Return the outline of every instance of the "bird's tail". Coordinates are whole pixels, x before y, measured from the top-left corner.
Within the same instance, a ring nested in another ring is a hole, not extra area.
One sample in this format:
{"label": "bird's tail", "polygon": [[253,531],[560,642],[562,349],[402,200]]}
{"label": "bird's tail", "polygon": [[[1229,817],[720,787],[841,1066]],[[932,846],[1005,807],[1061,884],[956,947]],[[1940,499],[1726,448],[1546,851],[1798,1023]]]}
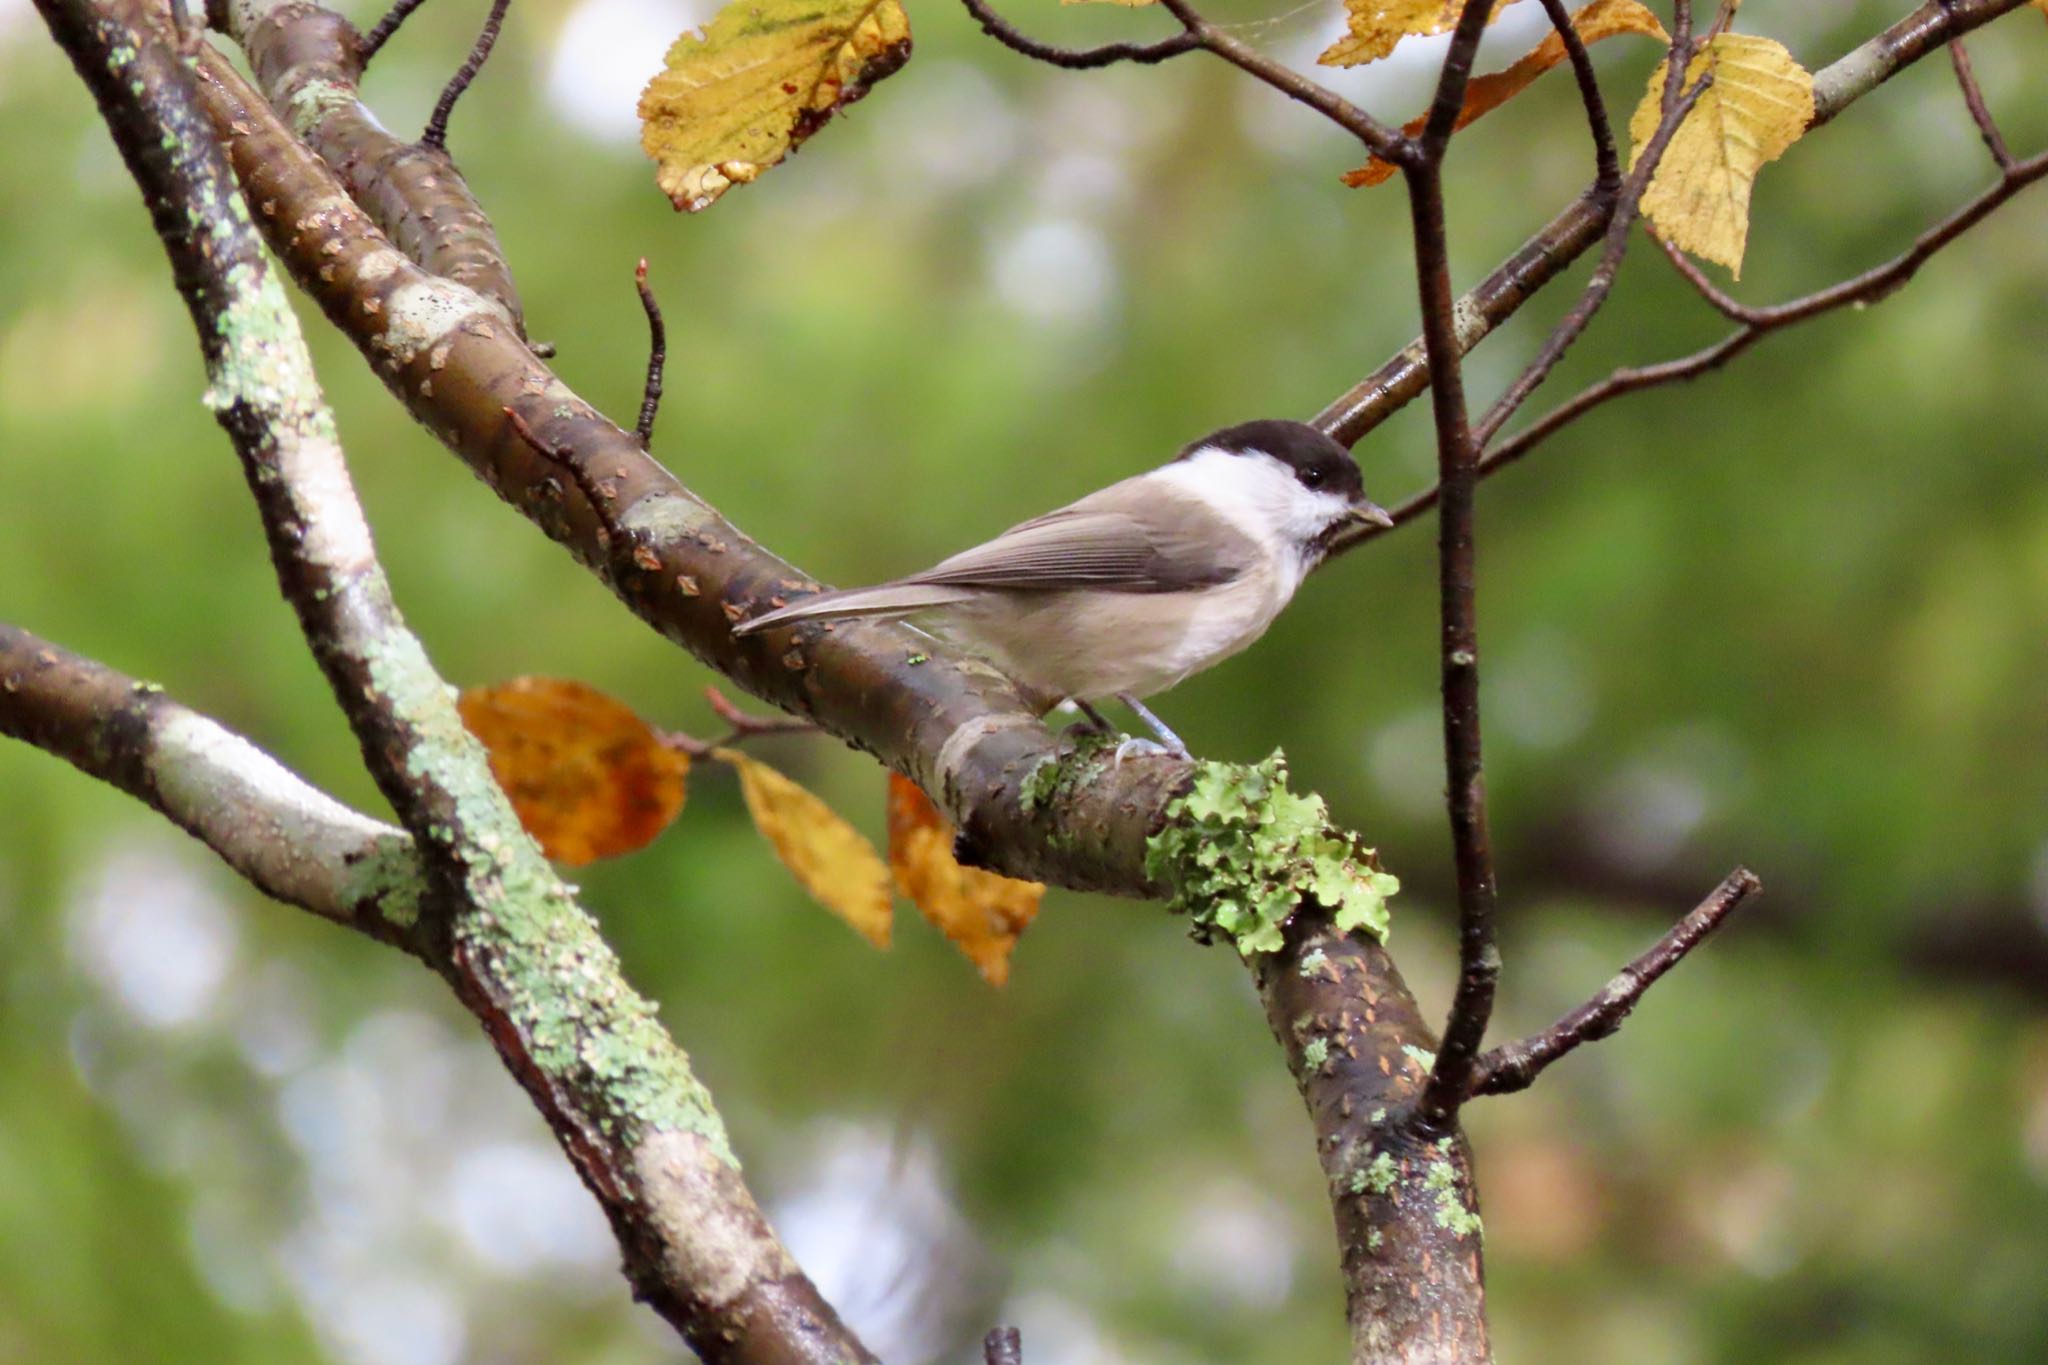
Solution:
{"label": "bird's tail", "polygon": [[744,621],[733,628],[734,635],[746,635],[767,629],[808,621],[900,616],[924,609],[956,603],[967,599],[972,594],[962,588],[910,583],[896,583],[863,588],[826,592]]}

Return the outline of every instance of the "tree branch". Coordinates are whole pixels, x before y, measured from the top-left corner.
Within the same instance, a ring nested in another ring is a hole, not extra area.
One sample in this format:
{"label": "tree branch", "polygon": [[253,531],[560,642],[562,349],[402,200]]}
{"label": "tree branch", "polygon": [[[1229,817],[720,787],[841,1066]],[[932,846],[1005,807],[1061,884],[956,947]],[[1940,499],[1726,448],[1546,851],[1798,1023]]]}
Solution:
{"label": "tree branch", "polygon": [[1632,961],[1596,997],[1569,1013],[1540,1034],[1490,1050],[1481,1058],[1472,1078],[1470,1094],[1474,1096],[1510,1093],[1527,1088],[1550,1064],[1585,1043],[1614,1034],[1648,989],[1712,932],[1747,899],[1762,889],[1760,880],[1746,868],[1737,868],[1653,947]]}
{"label": "tree branch", "polygon": [[407,257],[431,273],[467,285],[492,303],[521,336],[525,335],[522,304],[494,229],[445,148],[402,141],[388,132],[361,104],[357,87],[366,57],[355,29],[336,12],[296,0],[248,0],[226,6],[226,30],[242,47],[273,105],[334,168],[348,191]]}
{"label": "tree branch", "polygon": [[649,357],[643,389],[643,397],[635,430],[636,439],[643,450],[651,448],[651,439],[662,396],[666,354],[666,328],[659,304],[648,282],[648,265],[644,257],[638,261],[635,275],[636,289],[648,323],[650,335]]}
{"label": "tree branch", "polygon": [[480,73],[498,39],[510,0],[494,0],[484,24],[468,55],[447,83],[432,112],[419,141],[421,147],[445,152],[448,123],[455,105]]}
{"label": "tree branch", "polygon": [[411,837],[403,831],[361,815],[314,788],[237,734],[168,698],[162,689],[133,679],[10,625],[0,624],[0,733],[20,739],[137,798],[203,843],[264,894],[421,955],[416,933],[425,880]]}
{"label": "tree branch", "polygon": [[786,1255],[742,1183],[717,1111],[645,1001],[625,983],[609,947],[521,829],[455,710],[451,694],[397,614],[293,316],[237,201],[234,176],[198,108],[193,76],[135,0],[37,0],[47,22],[91,90],[148,205],[199,334],[209,374],[208,401],[235,443],[259,508],[281,584],[362,748],[367,766],[412,836],[437,913],[419,921],[423,953],[477,1017],[610,1217],[637,1292],[673,1322],[707,1360],[816,1364],[871,1358]]}
{"label": "tree branch", "polygon": [[963,0],[967,10],[989,36],[1021,55],[1065,69],[1094,69],[1126,61],[1138,64],[1154,64],[1196,49],[1201,45],[1196,34],[1186,29],[1167,38],[1147,44],[1117,42],[1086,49],[1066,48],[1031,39],[999,14],[984,0]]}
{"label": "tree branch", "polygon": [[1430,366],[1432,410],[1437,436],[1440,497],[1439,524],[1440,667],[1446,770],[1446,796],[1458,893],[1460,974],[1441,1046],[1416,1107],[1423,1130],[1432,1138],[1450,1135],[1489,1019],[1500,966],[1493,925],[1496,891],[1483,774],[1476,615],[1476,535],[1474,526],[1477,449],[1469,423],[1456,329],[1443,196],[1442,165],[1478,44],[1494,0],[1467,0],[1450,44],[1413,164],[1406,168],[1426,358]]}
{"label": "tree branch", "polygon": [[[1457,302],[1454,312],[1461,354],[1479,343],[1604,236],[1610,208],[1591,187]],[[2014,10],[2028,0],[1949,0],[1950,8],[1929,2],[1815,74],[1815,115],[1808,130],[1821,127],[1899,71],[1954,38]],[[1421,393],[1429,384],[1429,367],[1422,338],[1418,338],[1316,415],[1311,421],[1347,445],[1354,445]],[[1339,537],[1325,562],[1386,532],[1375,526]],[[1434,505],[1436,490],[1431,488],[1403,507],[1411,516]]]}
{"label": "tree branch", "polygon": [[1567,53],[1588,121],[1589,134],[1594,146],[1596,164],[1595,193],[1606,194],[1617,193],[1622,182],[1616,146],[1607,109],[1586,44],[1574,25],[1564,0],[1540,0]]}
{"label": "tree branch", "polygon": [[1967,50],[1961,38],[1950,40],[1948,47],[1955,76],[1967,108],[1997,166],[2003,171],[2010,171],[2015,161],[1977,83]]}

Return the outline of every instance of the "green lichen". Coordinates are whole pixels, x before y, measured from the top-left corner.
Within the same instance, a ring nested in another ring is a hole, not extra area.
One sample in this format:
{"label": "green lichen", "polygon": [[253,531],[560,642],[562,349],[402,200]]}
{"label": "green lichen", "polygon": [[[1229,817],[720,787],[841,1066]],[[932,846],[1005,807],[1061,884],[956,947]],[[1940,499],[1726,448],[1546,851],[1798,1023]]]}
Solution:
{"label": "green lichen", "polygon": [[425,889],[420,865],[412,844],[394,837],[378,845],[370,855],[355,863],[347,872],[342,887],[343,902],[352,909],[372,904],[384,920],[401,927],[410,927],[417,923]]}
{"label": "green lichen", "polygon": [[1434,1145],[1438,1156],[1430,1162],[1425,1172],[1423,1188],[1436,1196],[1437,1206],[1434,1217],[1437,1225],[1462,1238],[1480,1233],[1482,1224],[1480,1216],[1464,1204],[1460,1196],[1457,1169],[1448,1158],[1452,1148],[1452,1141],[1446,1137]]}
{"label": "green lichen", "polygon": [[1305,979],[1311,977],[1327,964],[1328,960],[1326,953],[1319,947],[1303,957],[1298,966],[1299,975]]}
{"label": "green lichen", "polygon": [[1370,1193],[1383,1196],[1391,1192],[1398,1177],[1398,1165],[1389,1153],[1382,1151],[1374,1156],[1371,1162],[1353,1171],[1349,1180],[1349,1188],[1352,1194]]}
{"label": "green lichen", "polygon": [[1173,906],[1201,925],[1229,935],[1245,957],[1281,948],[1283,926],[1304,894],[1329,908],[1340,931],[1364,930],[1383,941],[1390,925],[1387,898],[1398,890],[1398,880],[1377,868],[1375,854],[1352,834],[1333,827],[1321,796],[1296,794],[1287,789],[1285,757],[1277,751],[1259,765],[1200,763],[1188,789],[1168,805],[1165,825],[1147,841],[1147,875],[1173,889]]}
{"label": "green lichen", "polygon": [[1067,732],[1075,745],[1070,751],[1040,760],[1019,784],[1019,803],[1021,812],[1028,817],[1058,805],[1076,790],[1099,777],[1103,757],[1112,752],[1119,742],[1116,737],[1078,728]]}
{"label": "green lichen", "polygon": [[1403,1053],[1420,1066],[1423,1071],[1427,1072],[1433,1069],[1437,1056],[1435,1052],[1410,1044],[1404,1044],[1402,1048]]}
{"label": "green lichen", "polygon": [[1368,1251],[1377,1252],[1383,1244],[1384,1236],[1381,1230],[1377,1228],[1368,1229],[1366,1244]]}
{"label": "green lichen", "polygon": [[474,908],[452,926],[458,950],[482,960],[499,989],[498,1003],[516,1024],[538,1069],[577,1095],[605,1133],[630,1144],[649,1131],[672,1130],[698,1133],[722,1159],[737,1167],[721,1118],[687,1060],[656,1020],[656,1007],[625,984],[619,962],[590,919],[520,827],[502,792],[493,781],[482,749],[461,723],[449,692],[411,633],[390,631],[368,663],[372,685],[411,723],[414,739],[407,758],[408,771],[432,784],[453,806],[455,819],[431,832],[450,843],[463,868],[466,898]]}
{"label": "green lichen", "polygon": [[1325,1038],[1320,1037],[1310,1040],[1304,1047],[1302,1055],[1305,1066],[1312,1070],[1320,1069],[1327,1060],[1330,1049],[1329,1041]]}

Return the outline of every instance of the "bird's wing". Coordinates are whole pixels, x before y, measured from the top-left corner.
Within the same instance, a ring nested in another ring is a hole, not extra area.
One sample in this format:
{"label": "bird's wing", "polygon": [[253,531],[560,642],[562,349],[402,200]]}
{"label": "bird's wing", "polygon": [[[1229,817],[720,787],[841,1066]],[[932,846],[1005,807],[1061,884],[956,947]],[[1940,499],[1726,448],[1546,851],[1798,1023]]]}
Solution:
{"label": "bird's wing", "polygon": [[1139,593],[1173,592],[1227,583],[1254,566],[1259,548],[1245,533],[1200,501],[1171,488],[1145,487],[1133,490],[1127,480],[1052,513],[1021,524],[902,582],[920,585],[1038,591],[1079,589]]}

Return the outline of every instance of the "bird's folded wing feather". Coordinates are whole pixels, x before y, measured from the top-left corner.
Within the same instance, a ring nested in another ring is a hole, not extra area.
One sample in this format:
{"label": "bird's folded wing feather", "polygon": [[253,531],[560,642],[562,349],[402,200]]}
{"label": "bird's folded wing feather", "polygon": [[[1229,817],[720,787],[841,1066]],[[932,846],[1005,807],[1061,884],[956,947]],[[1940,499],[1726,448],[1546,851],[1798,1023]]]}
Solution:
{"label": "bird's folded wing feather", "polygon": [[1240,529],[1199,501],[1163,488],[1127,495],[1120,484],[1060,510],[1017,526],[995,538],[902,581],[912,584],[1047,591],[1087,589],[1141,593],[1173,592],[1228,583],[1254,564],[1258,548]]}

